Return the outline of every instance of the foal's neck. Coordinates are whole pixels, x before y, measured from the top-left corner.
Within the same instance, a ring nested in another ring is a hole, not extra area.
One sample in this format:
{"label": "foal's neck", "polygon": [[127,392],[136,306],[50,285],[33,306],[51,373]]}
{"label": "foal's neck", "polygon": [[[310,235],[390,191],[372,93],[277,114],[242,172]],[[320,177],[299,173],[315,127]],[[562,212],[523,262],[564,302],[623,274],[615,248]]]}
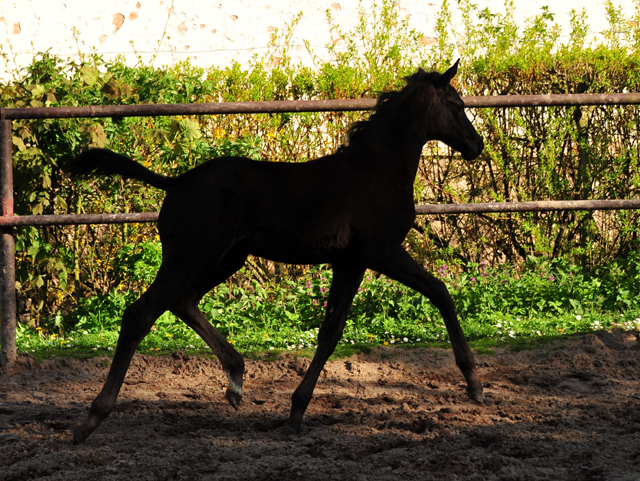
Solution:
{"label": "foal's neck", "polygon": [[393,124],[391,128],[384,131],[372,131],[372,140],[371,145],[380,153],[385,165],[385,175],[395,177],[399,180],[413,185],[418,169],[423,147],[426,142],[430,138],[425,138],[424,133],[420,132],[416,125],[407,123],[405,119],[398,119],[399,121]]}

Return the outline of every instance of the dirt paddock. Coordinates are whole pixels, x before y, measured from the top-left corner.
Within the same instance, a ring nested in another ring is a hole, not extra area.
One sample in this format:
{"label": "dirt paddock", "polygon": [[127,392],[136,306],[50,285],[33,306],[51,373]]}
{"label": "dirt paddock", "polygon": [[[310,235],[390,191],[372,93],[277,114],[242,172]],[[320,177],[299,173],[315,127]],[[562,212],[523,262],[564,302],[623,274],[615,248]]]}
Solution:
{"label": "dirt paddock", "polygon": [[80,447],[71,445],[71,428],[84,416],[90,402],[101,388],[110,360],[106,358],[50,360],[41,364],[22,354],[14,375],[0,379],[0,480],[58,479],[71,480],[406,480],[640,480],[640,344],[635,333],[618,331],[613,333],[601,332],[555,342],[530,350],[496,349],[495,353],[477,355],[487,399],[485,406],[468,401],[450,350],[377,348],[370,354],[329,362],[320,380],[299,436],[287,437],[280,431],[290,407],[290,398],[309,360],[284,356],[273,362],[247,360],[244,403],[236,413],[224,399],[225,378],[216,360],[186,356],[178,352],[168,356],[135,355],[115,411]]}

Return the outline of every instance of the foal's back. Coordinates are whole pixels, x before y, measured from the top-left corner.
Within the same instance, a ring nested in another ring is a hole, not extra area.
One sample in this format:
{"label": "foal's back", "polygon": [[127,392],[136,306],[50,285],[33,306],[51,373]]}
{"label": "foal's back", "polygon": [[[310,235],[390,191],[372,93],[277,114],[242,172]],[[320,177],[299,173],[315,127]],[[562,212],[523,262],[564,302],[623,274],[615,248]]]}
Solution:
{"label": "foal's back", "polygon": [[[182,175],[168,192],[158,225],[163,242],[176,235],[183,239],[190,236],[207,237],[222,244],[242,246],[248,253],[280,262],[306,264],[329,262],[355,248],[359,238],[371,238],[372,231],[379,229],[380,235],[389,236],[390,219],[382,219],[389,210],[396,222],[403,216],[392,200],[377,188],[378,180],[372,170],[371,162],[367,165],[360,156],[349,153],[340,153],[305,162],[295,163],[260,162],[240,157],[223,157],[214,159]],[[397,237],[403,236],[410,227],[415,213],[411,196],[406,201],[406,230],[400,228]]]}

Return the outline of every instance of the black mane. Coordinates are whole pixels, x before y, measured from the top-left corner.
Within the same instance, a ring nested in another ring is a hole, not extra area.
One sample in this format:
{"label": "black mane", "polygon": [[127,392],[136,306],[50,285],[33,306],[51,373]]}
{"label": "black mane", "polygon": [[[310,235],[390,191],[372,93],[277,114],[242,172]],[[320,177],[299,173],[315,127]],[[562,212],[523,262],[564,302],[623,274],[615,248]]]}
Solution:
{"label": "black mane", "polygon": [[359,146],[365,139],[372,126],[378,124],[387,120],[385,114],[391,110],[397,100],[405,96],[414,90],[416,86],[421,86],[427,83],[436,84],[442,74],[436,71],[427,72],[420,68],[415,73],[405,77],[406,84],[402,89],[395,91],[384,92],[380,94],[372,113],[368,119],[354,122],[348,127],[345,136],[345,142],[338,148],[337,152],[343,152],[350,148]]}

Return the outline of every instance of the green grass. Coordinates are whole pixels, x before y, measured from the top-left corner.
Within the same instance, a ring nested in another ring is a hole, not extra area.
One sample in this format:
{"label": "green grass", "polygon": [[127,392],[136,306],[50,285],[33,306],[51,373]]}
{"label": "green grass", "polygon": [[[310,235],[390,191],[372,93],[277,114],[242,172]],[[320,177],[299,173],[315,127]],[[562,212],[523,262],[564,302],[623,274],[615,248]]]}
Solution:
{"label": "green grass", "polygon": [[[639,291],[640,275],[638,255],[632,254],[625,258],[587,272],[562,260],[530,259],[524,267],[504,265],[492,267],[484,263],[461,266],[440,265],[435,272],[448,286],[455,300],[463,329],[473,348],[479,352],[490,352],[495,346],[510,345],[515,349],[522,349],[538,340],[604,329],[640,330],[640,302],[630,293]],[[255,282],[247,287],[222,285],[203,299],[200,308],[216,328],[241,352],[249,356],[272,357],[281,352],[292,352],[310,356],[314,352],[331,281],[331,271],[317,266],[298,280],[285,280],[279,285],[261,285]],[[426,298],[386,278],[367,273],[353,304],[344,333],[334,355],[341,357],[382,345],[407,347],[449,347],[449,339],[440,314]],[[63,355],[79,357],[114,354],[122,311],[139,296],[136,292],[122,290],[101,298],[95,297],[81,300],[76,311],[68,314],[59,313],[36,330],[21,325],[18,330],[18,350],[31,353],[38,358]],[[137,350],[142,353],[163,354],[177,350],[200,355],[212,355],[211,351],[196,333],[168,312],[161,316]]]}

